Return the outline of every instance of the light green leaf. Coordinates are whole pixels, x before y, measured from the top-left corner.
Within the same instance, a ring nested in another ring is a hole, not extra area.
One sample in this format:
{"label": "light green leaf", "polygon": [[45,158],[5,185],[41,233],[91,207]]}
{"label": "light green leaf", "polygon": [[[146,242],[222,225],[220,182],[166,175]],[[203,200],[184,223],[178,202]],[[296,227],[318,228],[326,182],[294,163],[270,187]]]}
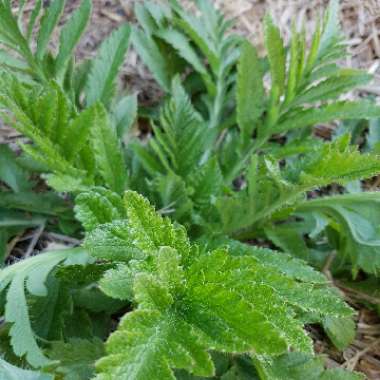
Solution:
{"label": "light green leaf", "polygon": [[380,269],[380,240],[379,229],[380,221],[378,216],[380,204],[379,193],[361,193],[336,196],[313,200],[300,205],[297,211],[308,212],[317,211],[338,222],[337,230],[341,238],[339,249],[342,255],[350,259],[354,266],[354,271],[358,268],[362,268],[365,272],[377,274]]}
{"label": "light green leaf", "polygon": [[129,25],[125,24],[115,31],[103,42],[95,59],[92,64],[85,89],[87,104],[89,106],[99,101],[103,102],[103,104],[108,105],[113,94],[116,79],[120,68],[124,61],[129,45],[130,33],[131,33]]}
{"label": "light green leaf", "polygon": [[137,116],[137,110],[138,106],[137,101],[137,96],[135,95],[124,96],[115,106],[114,113],[117,134],[120,139],[125,138],[131,131],[131,129],[136,120]]}
{"label": "light green leaf", "polygon": [[267,16],[265,20],[265,41],[270,65],[272,82],[272,86],[276,86],[281,94],[283,94],[285,86],[286,72],[286,54],[283,41],[281,37],[279,29],[275,26],[271,17]]}
{"label": "light green leaf", "polygon": [[42,60],[46,51],[50,39],[54,29],[58,23],[63,11],[65,4],[65,0],[54,0],[51,4],[45,11],[44,15],[41,21],[41,26],[37,38],[37,46],[36,57],[41,60]]}
{"label": "light green leaf", "polygon": [[16,367],[7,362],[0,358],[0,380],[21,380],[19,379],[26,380],[52,380],[54,379],[53,375],[45,374],[39,372],[28,370]]}
{"label": "light green leaf", "polygon": [[275,132],[282,133],[296,129],[314,125],[320,123],[324,123],[339,119],[341,120],[356,119],[368,119],[380,117],[380,107],[366,100],[351,102],[340,101],[329,105],[325,105],[318,108],[312,108],[299,111],[296,117],[287,118],[285,115],[283,120],[281,120],[275,128]]}
{"label": "light green leaf", "polygon": [[361,374],[344,370],[340,368],[336,369],[329,369],[325,370],[322,357],[314,357],[310,355],[306,355],[294,352],[276,358],[274,357],[255,357],[254,362],[263,380],[302,380],[306,379],[311,380],[364,380],[365,377]]}
{"label": "light green leaf", "polygon": [[116,132],[111,124],[106,110],[101,104],[97,104],[96,109],[97,115],[95,125],[91,131],[91,140],[93,145],[96,164],[99,171],[109,189],[119,194],[123,193],[126,187],[128,179],[127,174],[127,170],[120,142],[119,142]]}
{"label": "light green leaf", "polygon": [[258,55],[256,50],[249,42],[245,42],[240,59],[238,67],[237,92],[237,114],[238,124],[243,134],[246,138],[250,138],[258,120],[264,112],[265,100],[265,93],[263,83],[263,75]]}
{"label": "light green leaf", "polygon": [[83,0],[79,8],[71,15],[69,20],[66,24],[61,30],[59,51],[56,60],[55,65],[55,69],[56,73],[60,73],[64,68],[71,57],[74,49],[78,42],[86,27],[90,17],[92,5],[90,0]]}
{"label": "light green leaf", "polygon": [[45,285],[48,274],[59,264],[63,262],[63,265],[83,265],[87,263],[89,258],[86,252],[81,249],[71,249],[66,250],[53,251],[35,256],[12,265],[0,271],[0,292],[6,291],[5,318],[6,322],[11,323],[10,333],[11,343],[15,354],[20,357],[24,356],[28,363],[35,367],[46,366],[50,362],[38,346],[35,335],[32,329],[28,310],[26,290],[32,295],[42,297],[46,297],[48,290]]}
{"label": "light green leaf", "polygon": [[154,77],[160,85],[165,91],[169,92],[170,86],[170,77],[169,70],[166,63],[165,59],[152,37],[146,34],[141,30],[137,28],[132,28],[132,39],[133,45],[143,61],[147,66],[152,73]]}
{"label": "light green leaf", "polygon": [[355,323],[352,318],[340,318],[328,317],[323,320],[323,327],[328,336],[331,340],[336,348],[340,350],[340,351],[344,351],[349,345],[353,343],[356,333],[356,327]]}
{"label": "light green leaf", "polygon": [[75,203],[75,211],[76,217],[82,224],[87,231],[91,231],[100,225],[113,222],[113,221],[125,218],[126,214],[122,198],[117,194],[109,190],[102,188],[96,188],[87,192],[83,192],[77,196]]}

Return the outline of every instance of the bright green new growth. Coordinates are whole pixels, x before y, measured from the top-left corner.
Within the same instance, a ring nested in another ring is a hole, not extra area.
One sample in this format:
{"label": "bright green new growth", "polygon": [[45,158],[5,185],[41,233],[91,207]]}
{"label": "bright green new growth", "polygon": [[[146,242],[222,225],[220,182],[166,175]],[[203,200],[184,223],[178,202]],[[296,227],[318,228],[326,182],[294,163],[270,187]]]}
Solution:
{"label": "bright green new growth", "polygon": [[[124,316],[117,331],[111,336],[107,344],[108,356],[98,362],[99,379],[175,379],[172,369],[185,369],[197,376],[212,376],[214,372],[213,365],[207,350],[240,353],[253,351],[257,353],[270,355],[284,353],[289,346],[299,351],[312,352],[311,342],[302,328],[302,322],[294,319],[296,310],[300,309],[320,315],[351,315],[350,311],[318,276],[317,282],[303,282],[290,275],[284,275],[274,266],[262,264],[252,255],[232,256],[223,247],[203,254],[189,242],[183,229],[174,225],[154,212],[145,199],[133,192],[127,192],[124,199],[127,219],[122,219],[101,225],[90,232],[85,242],[85,246],[95,258],[121,263],[118,270],[113,269],[99,282],[108,295],[117,298],[128,298],[132,295],[138,306],[136,310]],[[103,199],[94,204],[89,196],[80,198],[77,208],[79,218],[90,226],[96,218],[105,221],[104,215],[114,213],[109,208],[112,194],[104,193]],[[229,312],[232,304],[235,313]]]}

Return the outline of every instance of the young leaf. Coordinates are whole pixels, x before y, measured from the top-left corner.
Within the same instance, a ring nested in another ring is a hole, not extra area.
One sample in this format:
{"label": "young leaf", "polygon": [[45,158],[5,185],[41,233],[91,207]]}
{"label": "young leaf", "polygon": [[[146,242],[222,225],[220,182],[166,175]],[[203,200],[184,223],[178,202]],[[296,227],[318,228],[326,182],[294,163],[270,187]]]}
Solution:
{"label": "young leaf", "polygon": [[263,75],[258,55],[256,50],[249,42],[245,42],[242,52],[238,67],[237,92],[237,118],[238,124],[244,136],[248,138],[251,137],[256,124],[264,111],[265,101],[265,93],[263,83]]}
{"label": "young leaf", "polygon": [[117,137],[116,132],[110,122],[109,117],[104,107],[99,103],[96,107],[96,123],[94,127],[91,131],[92,137],[91,141],[93,145],[96,164],[100,173],[109,189],[117,193],[122,194],[126,187],[127,183],[127,170],[120,143]]}
{"label": "young leaf", "polygon": [[30,42],[30,40],[32,36],[34,27],[36,23],[38,17],[40,13],[42,6],[42,0],[36,0],[35,4],[30,16],[29,22],[27,27],[26,36],[27,41]]}
{"label": "young leaf", "polygon": [[115,106],[114,113],[117,134],[120,139],[126,136],[130,131],[135,121],[136,121],[138,104],[137,106],[137,96],[135,95],[124,96]]}
{"label": "young leaf", "polygon": [[288,117],[284,116],[284,120],[279,122],[275,129],[275,133],[284,133],[296,129],[314,125],[320,123],[324,123],[339,119],[341,120],[356,119],[368,119],[380,117],[380,108],[376,105],[369,101],[362,100],[360,101],[350,102],[342,101],[327,105],[324,105],[318,108],[313,108],[301,110],[297,113],[297,117]]}
{"label": "young leaf", "polygon": [[[101,283],[108,295],[120,299],[128,299],[133,291],[138,308],[124,316],[118,329],[111,335],[106,346],[108,354],[98,362],[99,380],[112,378],[129,379],[175,379],[173,368],[184,369],[198,376],[213,376],[213,366],[207,351],[210,347],[226,352],[244,353],[253,350],[261,354],[281,354],[289,347],[306,352],[311,352],[311,340],[303,331],[301,322],[294,317],[293,307],[320,315],[351,315],[352,311],[326,285],[318,284],[298,283],[283,275],[273,267],[262,266],[254,256],[231,256],[224,248],[197,254],[197,248],[190,245],[183,230],[173,226],[169,221],[157,215],[145,199],[133,192],[126,192],[127,220],[110,223],[91,233],[86,240],[86,246],[98,258],[115,260],[124,263],[106,274]],[[108,238],[101,238],[101,230],[106,232],[115,231],[114,235],[123,245],[107,244]],[[116,256],[110,255],[111,249],[120,248]],[[113,277],[117,282],[111,287]],[[230,312],[232,304],[235,312]]]}
{"label": "young leaf", "polygon": [[62,29],[60,36],[60,43],[59,52],[55,64],[55,72],[60,73],[64,68],[71,57],[74,49],[85,29],[89,20],[91,13],[91,9],[92,5],[90,0],[83,0],[80,6],[71,17],[67,23]]}
{"label": "young leaf", "polygon": [[125,210],[122,198],[117,194],[103,188],[96,188],[89,192],[82,192],[76,199],[75,211],[76,217],[82,224],[87,231],[90,231],[94,229],[98,226],[104,224],[120,219],[124,219],[126,217]]}
{"label": "young leaf", "polygon": [[115,31],[103,42],[95,59],[92,64],[85,89],[87,105],[88,107],[99,101],[106,105],[109,104],[114,91],[115,83],[120,68],[124,61],[124,58],[129,46],[130,33],[130,28],[128,24],[125,24]]}
{"label": "young leaf", "polygon": [[281,37],[279,29],[275,26],[271,17],[267,16],[265,20],[265,39],[271,71],[272,85],[277,87],[279,91],[280,95],[283,94],[285,86],[286,70],[286,54],[283,41]]}
{"label": "young leaf", "polygon": [[132,30],[132,39],[133,45],[145,64],[147,65],[155,78],[160,85],[165,91],[169,92],[170,88],[170,80],[171,80],[168,67],[164,57],[160,51],[152,36],[147,35],[143,31],[138,28],[134,27]]}
{"label": "young leaf", "polygon": [[54,0],[50,5],[45,11],[44,15],[41,21],[41,26],[37,38],[37,46],[36,57],[40,60],[42,60],[46,52],[47,47],[54,29],[58,22],[65,6],[65,0]]}

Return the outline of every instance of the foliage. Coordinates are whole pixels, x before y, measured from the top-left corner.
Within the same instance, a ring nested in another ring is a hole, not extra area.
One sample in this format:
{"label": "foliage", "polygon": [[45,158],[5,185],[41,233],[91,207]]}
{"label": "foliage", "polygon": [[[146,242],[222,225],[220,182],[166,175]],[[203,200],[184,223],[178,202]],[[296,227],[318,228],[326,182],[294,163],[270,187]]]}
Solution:
{"label": "foliage", "polygon": [[[355,127],[339,128],[329,142],[316,137],[312,128],[328,121],[380,118],[380,108],[369,100],[343,101],[341,96],[372,79],[366,72],[341,67],[336,63],[347,54],[338,23],[339,2],[333,0],[324,18],[316,27],[311,46],[307,48],[305,32],[293,28],[290,46],[286,48],[276,24],[268,15],[264,21],[266,55],[263,59],[249,42],[232,32],[232,24],[206,0],[195,1],[199,12],[186,12],[176,0],[161,4],[148,0],[135,4],[136,26],[122,25],[102,42],[94,59],[75,63],[75,50],[90,17],[91,1],[83,0],[65,24],[61,23],[65,1],[55,0],[46,7],[38,0],[24,26],[24,0],[14,14],[9,0],[0,0],[0,111],[3,121],[21,133],[21,154],[6,146],[0,146],[0,259],[10,264],[0,271],[0,325],[1,345],[0,376],[45,380],[176,379],[331,379],[358,380],[362,376],[341,370],[325,370],[322,358],[313,356],[312,341],[304,328],[306,323],[320,323],[338,350],[347,347],[354,337],[353,310],[344,303],[336,289],[311,265],[324,270],[332,251],[338,253],[329,270],[335,276],[379,274],[378,193],[351,190],[380,172],[376,132],[371,128],[364,145],[356,138],[364,132]],[[58,222],[59,232],[86,237],[79,248],[49,251],[11,264],[7,255],[7,240],[27,228],[47,224],[51,229]],[[151,107],[139,107],[136,97],[119,86],[118,79],[130,41],[166,95]],[[132,132],[134,121],[148,118],[150,129],[145,137]],[[57,52],[49,50],[57,25],[60,33]],[[82,226],[79,232],[72,213]]]}
{"label": "foliage", "polygon": [[[121,266],[101,281],[103,287],[116,278],[123,278],[115,292],[108,287],[107,295],[119,298],[122,294],[126,299],[132,294],[138,308],[124,316],[117,331],[111,335],[107,344],[108,356],[98,361],[99,379],[115,378],[126,379],[158,379],[175,378],[170,368],[185,369],[196,375],[211,376],[214,372],[213,365],[206,349],[213,349],[234,353],[254,351],[263,354],[280,354],[290,347],[303,352],[310,352],[312,348],[310,340],[302,330],[302,322],[295,321],[294,316],[297,309],[314,312],[321,315],[350,315],[351,312],[325,284],[300,283],[283,275],[267,266],[261,265],[251,256],[231,256],[224,247],[202,254],[198,247],[190,244],[183,229],[175,226],[155,213],[145,199],[133,192],[126,192],[125,199],[127,219],[101,225],[90,233],[84,245],[95,258],[120,262]],[[93,211],[103,216],[104,212],[101,207]],[[307,298],[306,294],[313,294],[311,303]],[[229,309],[233,304],[235,312],[231,314]],[[120,352],[121,345],[126,345],[126,350]],[[122,271],[124,278],[118,275],[118,271]]]}

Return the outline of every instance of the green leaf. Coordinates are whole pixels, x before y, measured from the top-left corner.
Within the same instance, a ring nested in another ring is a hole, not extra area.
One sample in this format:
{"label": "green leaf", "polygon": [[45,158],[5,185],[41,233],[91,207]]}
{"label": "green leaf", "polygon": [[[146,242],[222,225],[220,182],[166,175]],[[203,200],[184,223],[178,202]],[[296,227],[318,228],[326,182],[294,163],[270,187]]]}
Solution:
{"label": "green leaf", "polygon": [[155,138],[149,141],[157,157],[168,172],[172,171],[180,176],[185,177],[189,174],[200,161],[203,154],[207,130],[202,118],[196,111],[180,82],[179,76],[173,80],[172,89],[173,97],[165,104],[160,113],[160,120],[162,129],[154,126]]}
{"label": "green leaf", "polygon": [[114,111],[114,115],[116,126],[117,135],[121,139],[126,137],[131,131],[131,129],[137,117],[137,107],[138,109],[137,100],[137,95],[130,95],[124,97],[119,101],[115,107]]}
{"label": "green leaf", "polygon": [[324,214],[329,218],[338,222],[337,226],[331,223],[332,227],[337,228],[341,240],[338,247],[342,256],[350,259],[354,266],[354,272],[357,268],[361,268],[369,273],[378,273],[380,266],[379,250],[380,245],[379,226],[378,210],[380,205],[379,194],[369,192],[329,197],[310,201],[304,203],[299,206],[298,211],[307,212],[317,211]]}
{"label": "green leaf", "polygon": [[31,53],[27,42],[21,32],[19,28],[17,18],[13,14],[11,4],[9,1],[2,1],[0,5],[0,41],[5,45],[9,47],[14,50],[18,50],[24,56],[29,59],[31,58]]}
{"label": "green leaf", "polygon": [[67,249],[69,250],[52,251],[27,259],[12,265],[0,271],[0,292],[6,291],[5,317],[5,321],[11,324],[9,335],[11,336],[11,343],[15,354],[20,357],[24,356],[28,363],[35,367],[43,366],[50,363],[38,345],[32,329],[28,311],[26,289],[28,293],[35,296],[46,297],[48,290],[45,285],[47,277],[54,268],[61,263],[64,265],[75,265],[80,264],[84,265],[88,260],[88,255],[81,249]]}
{"label": "green leaf", "polygon": [[[249,250],[247,254],[236,252],[236,256],[230,255],[226,249],[217,249],[210,252],[200,251],[187,240],[185,232],[157,214],[145,199],[134,192],[128,191],[125,196],[127,219],[106,224],[88,234],[85,245],[95,257],[121,263],[108,271],[100,281],[101,287],[108,296],[124,300],[134,298],[138,308],[124,316],[116,332],[112,334],[106,345],[108,355],[98,362],[99,380],[114,378],[127,379],[175,379],[173,369],[184,369],[197,376],[212,376],[214,371],[211,360],[207,353],[210,348],[224,352],[245,353],[253,351],[264,355],[281,354],[290,348],[310,353],[312,349],[312,342],[303,329],[303,322],[297,319],[295,310],[312,312],[319,316],[349,316],[353,311],[341,301],[333,289],[328,287],[319,274],[306,266],[303,262],[278,254],[279,262],[265,250]],[[259,263],[265,253],[269,255],[269,265]],[[312,282],[297,282],[294,278],[310,278]],[[231,244],[232,251],[244,249],[237,244]]]}
{"label": "green leaf", "polygon": [[171,296],[162,285],[156,282],[149,276],[141,275],[137,278],[135,286],[136,296],[141,300],[143,305],[137,310],[126,315],[121,322],[118,329],[110,338],[107,343],[108,356],[100,360],[97,365],[97,369],[101,372],[96,379],[101,380],[113,378],[129,380],[146,379],[156,380],[176,379],[170,367],[185,368],[197,375],[210,376],[214,371],[210,355],[205,351],[201,337],[194,332],[192,328],[174,314],[169,307],[172,302]]}
{"label": "green leaf", "polygon": [[92,5],[90,0],[83,0],[79,8],[71,15],[69,20],[66,24],[62,29],[60,36],[60,45],[58,54],[56,59],[55,66],[55,72],[60,73],[64,68],[71,57],[74,49],[78,42],[86,27],[90,17]]}
{"label": "green leaf", "polygon": [[361,101],[351,102],[342,101],[327,105],[322,106],[318,108],[313,108],[301,110],[297,113],[297,117],[288,118],[284,115],[284,119],[280,121],[275,128],[275,132],[282,133],[296,129],[314,125],[320,123],[324,123],[339,119],[341,120],[356,119],[368,119],[380,117],[380,108],[371,102],[365,100]]}
{"label": "green leaf", "polygon": [[354,88],[372,81],[372,76],[364,72],[348,69],[341,69],[336,75],[330,76],[323,81],[307,89],[296,97],[296,98],[292,103],[292,107],[308,103],[319,101],[324,101],[338,98],[341,94],[345,93]]}
{"label": "green leaf", "polygon": [[159,84],[165,91],[169,92],[170,86],[170,76],[168,67],[164,57],[157,45],[152,37],[146,34],[141,30],[136,27],[132,29],[132,39],[133,45],[136,50],[143,61],[147,66],[152,73],[154,77]]}
{"label": "green leaf", "polygon": [[215,38],[215,32],[219,27],[221,28],[225,27],[225,22],[213,6],[205,0],[204,2],[197,2],[198,7],[203,7],[202,10],[203,15],[199,18],[189,13],[184,11],[177,1],[172,1],[173,8],[179,17],[175,21],[181,29],[185,32],[201,51],[210,64],[215,74],[218,70],[219,62],[218,54],[216,53]]}
{"label": "green leaf", "polygon": [[285,226],[277,225],[265,228],[265,232],[268,237],[276,246],[280,248],[286,252],[304,260],[308,260],[310,253],[308,248],[302,236],[291,226],[283,225]]}
{"label": "green leaf", "polygon": [[51,4],[45,11],[44,15],[41,21],[41,26],[37,38],[37,46],[36,57],[40,60],[42,60],[45,54],[50,39],[54,29],[58,23],[63,11],[65,4],[65,0],[54,0]]}
{"label": "green leaf", "polygon": [[4,360],[0,358],[0,380],[21,380],[19,379],[26,380],[52,380],[54,379],[53,375],[45,374],[38,372],[24,369],[16,367],[8,363]]}
{"label": "green leaf", "polygon": [[125,55],[129,46],[130,33],[131,33],[129,25],[125,24],[115,31],[103,42],[95,59],[92,64],[85,88],[87,105],[89,106],[99,101],[106,105],[110,103],[114,91],[115,83],[120,68],[124,61]]}
{"label": "green leaf", "polygon": [[186,36],[180,32],[174,29],[164,29],[155,34],[169,44],[174,47],[180,56],[188,62],[192,66],[194,70],[200,74],[206,86],[211,86],[212,91],[216,91],[213,87],[213,81],[208,72],[204,64],[201,59],[191,45],[190,42]]}
{"label": "green leaf", "polygon": [[91,138],[93,146],[95,159],[98,170],[109,189],[117,193],[122,194],[126,187],[128,179],[127,174],[127,170],[120,142],[118,140],[116,132],[111,124],[106,110],[100,103],[96,107],[97,116],[95,126],[91,129],[92,138]]}
{"label": "green leaf", "polygon": [[240,59],[238,67],[237,92],[237,114],[238,124],[243,134],[246,138],[250,138],[252,134],[257,122],[264,112],[265,100],[265,93],[263,83],[263,76],[258,55],[256,50],[249,42],[245,42]]}
{"label": "green leaf", "polygon": [[283,94],[285,86],[286,70],[286,54],[283,41],[281,37],[279,29],[275,26],[271,17],[267,16],[265,20],[265,41],[270,65],[272,82],[272,86],[276,86],[281,94]]}
{"label": "green leaf", "polygon": [[358,147],[350,145],[350,135],[344,135],[337,140],[329,144],[324,144],[318,152],[311,152],[301,159],[288,169],[287,179],[301,187],[314,188],[312,187],[327,185],[333,183],[344,184],[353,180],[369,178],[376,175],[380,172],[380,160],[378,156],[369,154],[360,154]]}
{"label": "green leaf", "polygon": [[302,380],[306,379],[311,380],[333,380],[362,380],[365,378],[362,374],[350,372],[342,369],[329,369],[325,370],[322,358],[293,352],[276,358],[264,357],[255,357],[254,360],[256,367],[259,371],[262,379],[267,380]]}
{"label": "green leaf", "polygon": [[326,14],[324,24],[324,30],[321,39],[319,51],[320,56],[328,51],[329,48],[336,43],[340,36],[339,34],[340,32],[339,19],[340,7],[339,0],[331,0],[329,6],[328,10]]}
{"label": "green leaf", "polygon": [[35,5],[31,13],[29,21],[27,28],[26,35],[27,40],[30,41],[31,38],[33,33],[33,30],[42,7],[42,0],[36,0]]}
{"label": "green leaf", "polygon": [[120,219],[124,219],[126,215],[122,198],[117,194],[109,190],[102,188],[96,188],[88,192],[83,192],[77,196],[75,203],[75,211],[76,217],[82,224],[87,231],[91,231],[100,225],[108,223]]}
{"label": "green leaf", "polygon": [[333,343],[335,347],[341,351],[344,351],[349,345],[353,343],[356,333],[356,326],[354,321],[350,318],[340,318],[328,317],[323,320],[323,327],[329,337]]}
{"label": "green leaf", "polygon": [[30,190],[33,184],[29,179],[28,173],[17,164],[16,160],[16,156],[14,152],[6,145],[0,145],[0,180],[7,184],[14,192],[26,191]]}
{"label": "green leaf", "polygon": [[59,361],[59,365],[55,370],[56,373],[63,375],[65,380],[77,380],[90,379],[95,373],[95,361],[104,355],[104,346],[102,341],[96,338],[89,340],[74,338],[67,342],[59,341],[53,342],[51,347],[48,352],[51,359]]}

